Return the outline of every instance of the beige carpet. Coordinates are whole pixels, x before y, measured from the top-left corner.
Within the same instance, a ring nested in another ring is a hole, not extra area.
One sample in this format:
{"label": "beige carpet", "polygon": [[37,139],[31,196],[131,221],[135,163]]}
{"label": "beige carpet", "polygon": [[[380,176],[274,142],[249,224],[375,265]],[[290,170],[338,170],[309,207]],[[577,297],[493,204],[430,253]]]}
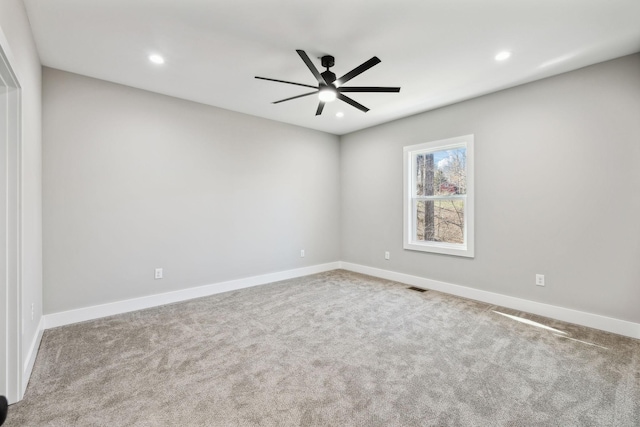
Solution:
{"label": "beige carpet", "polygon": [[[403,285],[340,270],[218,295],[46,331],[24,401],[11,406],[7,426],[484,426],[640,426],[640,341],[433,292],[418,293]],[[555,329],[550,330],[517,321],[521,317]]]}

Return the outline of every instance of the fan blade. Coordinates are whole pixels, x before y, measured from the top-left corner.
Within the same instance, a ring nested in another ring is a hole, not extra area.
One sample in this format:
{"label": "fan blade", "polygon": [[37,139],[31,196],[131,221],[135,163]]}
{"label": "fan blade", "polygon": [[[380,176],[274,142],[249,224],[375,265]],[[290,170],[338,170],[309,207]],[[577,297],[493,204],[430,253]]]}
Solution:
{"label": "fan blade", "polygon": [[277,101],[273,102],[273,104],[277,104],[283,102],[299,98],[314,94],[318,93],[317,89],[316,91],[295,96]]}
{"label": "fan blade", "polygon": [[382,61],[374,55],[374,57],[355,68],[334,82],[334,85],[340,86],[353,78],[379,63]]}
{"label": "fan blade", "polygon": [[255,76],[256,79],[260,79],[270,81],[278,82],[283,83],[296,85],[306,87],[313,88],[317,88],[316,86],[286,81],[282,80],[267,78],[263,77]]}
{"label": "fan blade", "polygon": [[337,98],[349,104],[362,111],[366,113],[366,112],[370,110],[352,99],[346,96],[341,93],[337,93]]}
{"label": "fan blade", "polygon": [[401,87],[339,87],[337,90],[340,92],[391,92],[395,93],[400,92]]}
{"label": "fan blade", "polygon": [[321,101],[320,101],[316,112],[316,116],[321,115],[325,104],[325,102]]}
{"label": "fan blade", "polygon": [[318,71],[307,55],[303,50],[296,50],[296,51],[305,63],[314,76],[318,82],[318,83],[323,85],[327,85],[326,81],[324,79]]}

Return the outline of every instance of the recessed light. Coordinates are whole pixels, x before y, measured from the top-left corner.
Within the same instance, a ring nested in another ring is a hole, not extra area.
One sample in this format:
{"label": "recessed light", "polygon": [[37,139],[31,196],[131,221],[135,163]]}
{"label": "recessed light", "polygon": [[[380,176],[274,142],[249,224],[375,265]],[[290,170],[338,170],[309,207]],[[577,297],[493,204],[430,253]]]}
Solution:
{"label": "recessed light", "polygon": [[344,117],[344,113],[342,112],[337,112],[336,115],[336,117],[340,118]]}
{"label": "recessed light", "polygon": [[149,56],[149,60],[154,63],[157,64],[164,64],[165,61],[163,57],[157,54],[153,54]]}
{"label": "recessed light", "polygon": [[495,60],[498,61],[503,61],[507,59],[511,56],[511,52],[507,51],[502,51],[495,56]]}

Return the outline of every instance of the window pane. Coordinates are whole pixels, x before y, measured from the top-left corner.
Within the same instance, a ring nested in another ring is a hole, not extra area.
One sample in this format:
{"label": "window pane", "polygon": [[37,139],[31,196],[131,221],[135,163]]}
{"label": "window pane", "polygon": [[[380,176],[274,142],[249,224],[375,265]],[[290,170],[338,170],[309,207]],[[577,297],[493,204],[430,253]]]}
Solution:
{"label": "window pane", "polygon": [[427,241],[460,244],[464,244],[464,200],[458,199],[444,200],[423,200],[417,201],[416,218],[416,235],[418,241]]}
{"label": "window pane", "polygon": [[422,196],[444,195],[459,194],[466,194],[466,148],[460,147],[458,148],[415,155],[416,168],[415,185],[415,196]]}

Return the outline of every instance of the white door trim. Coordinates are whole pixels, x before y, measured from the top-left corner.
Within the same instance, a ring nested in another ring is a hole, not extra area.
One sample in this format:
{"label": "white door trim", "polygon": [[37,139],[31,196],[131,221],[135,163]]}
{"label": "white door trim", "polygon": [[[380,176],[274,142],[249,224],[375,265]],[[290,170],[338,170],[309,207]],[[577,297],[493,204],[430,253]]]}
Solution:
{"label": "white door trim", "polygon": [[0,333],[0,394],[6,395],[10,403],[18,402],[22,397],[22,328],[21,301],[22,297],[21,274],[22,247],[21,222],[22,215],[21,208],[21,137],[21,87],[10,63],[11,54],[4,35],[0,32],[0,188],[0,251]]}

